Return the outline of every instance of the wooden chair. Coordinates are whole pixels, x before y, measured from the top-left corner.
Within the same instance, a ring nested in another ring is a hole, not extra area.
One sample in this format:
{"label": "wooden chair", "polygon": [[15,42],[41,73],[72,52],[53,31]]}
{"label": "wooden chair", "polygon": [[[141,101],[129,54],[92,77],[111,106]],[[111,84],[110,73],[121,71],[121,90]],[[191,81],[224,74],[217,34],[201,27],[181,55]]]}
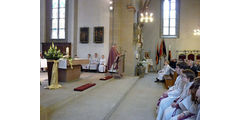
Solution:
{"label": "wooden chair", "polygon": [[189,54],[188,56],[188,60],[190,60],[194,61],[195,59],[195,55],[193,54]]}
{"label": "wooden chair", "polygon": [[178,57],[178,59],[184,61],[182,60],[186,59],[186,55],[184,54],[180,54]]}
{"label": "wooden chair", "polygon": [[196,57],[197,60],[200,60],[200,55],[199,53]]}

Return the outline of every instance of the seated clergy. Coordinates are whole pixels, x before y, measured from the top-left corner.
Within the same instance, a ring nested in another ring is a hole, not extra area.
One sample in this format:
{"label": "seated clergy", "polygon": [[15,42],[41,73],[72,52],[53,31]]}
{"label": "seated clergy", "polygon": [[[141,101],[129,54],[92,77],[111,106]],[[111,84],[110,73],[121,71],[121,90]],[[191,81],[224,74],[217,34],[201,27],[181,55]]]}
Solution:
{"label": "seated clergy", "polygon": [[89,67],[90,70],[98,70],[99,60],[98,55],[96,52],[94,58],[91,59]]}
{"label": "seated clergy", "polygon": [[169,62],[167,61],[165,61],[164,66],[165,67],[161,70],[159,70],[158,75],[158,77],[157,77],[155,82],[163,81],[163,76],[165,75],[169,75],[172,69],[172,71],[176,71],[174,69],[169,66]]}
{"label": "seated clergy", "polygon": [[98,69],[99,72],[105,72],[106,68],[106,61],[104,57],[104,55],[102,55],[100,61],[100,63]]}
{"label": "seated clergy", "polygon": [[[82,69],[85,70],[89,70],[89,64],[82,64]],[[88,54],[88,60],[91,61],[92,57],[91,59],[91,54]]]}

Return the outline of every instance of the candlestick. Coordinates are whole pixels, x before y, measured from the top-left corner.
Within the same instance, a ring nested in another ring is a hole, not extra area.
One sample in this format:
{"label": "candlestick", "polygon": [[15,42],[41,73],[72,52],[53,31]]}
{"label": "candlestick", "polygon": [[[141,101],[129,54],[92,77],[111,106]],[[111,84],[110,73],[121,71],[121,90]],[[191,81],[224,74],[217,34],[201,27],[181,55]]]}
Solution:
{"label": "candlestick", "polygon": [[66,55],[69,56],[69,47],[67,47],[66,50]]}

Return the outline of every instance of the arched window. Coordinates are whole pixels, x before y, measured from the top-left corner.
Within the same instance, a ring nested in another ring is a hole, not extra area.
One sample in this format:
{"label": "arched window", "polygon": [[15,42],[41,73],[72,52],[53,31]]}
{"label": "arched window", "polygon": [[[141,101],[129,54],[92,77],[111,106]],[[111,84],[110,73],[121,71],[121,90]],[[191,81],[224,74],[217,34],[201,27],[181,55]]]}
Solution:
{"label": "arched window", "polygon": [[164,38],[178,38],[179,36],[179,0],[161,0],[161,31],[160,29],[161,33],[161,37]]}
{"label": "arched window", "polygon": [[67,28],[67,0],[47,0],[47,33],[47,37],[48,41],[66,41],[67,36],[66,32]]}

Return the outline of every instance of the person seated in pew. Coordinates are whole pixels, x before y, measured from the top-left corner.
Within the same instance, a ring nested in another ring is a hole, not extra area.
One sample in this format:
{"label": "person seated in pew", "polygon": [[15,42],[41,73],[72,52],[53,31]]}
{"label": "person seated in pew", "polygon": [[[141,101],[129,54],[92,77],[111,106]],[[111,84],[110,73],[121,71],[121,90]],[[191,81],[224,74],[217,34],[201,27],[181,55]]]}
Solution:
{"label": "person seated in pew", "polygon": [[200,60],[197,60],[195,66],[197,69],[197,71],[200,71]]}
{"label": "person seated in pew", "polygon": [[106,58],[105,60],[104,55],[102,55],[100,61],[98,69],[99,72],[105,72],[106,70]]}
{"label": "person seated in pew", "polygon": [[169,64],[170,66],[171,67],[175,69],[176,68],[177,60],[176,59],[172,59]]}
{"label": "person seated in pew", "polygon": [[[200,83],[199,86],[195,94],[195,98],[193,94],[194,92],[195,91],[191,90],[191,102],[188,98],[185,102],[183,100],[183,104],[184,102],[186,106],[189,106],[190,105],[190,107],[188,107],[188,109],[177,115],[173,117],[172,116],[170,120],[200,120]],[[199,80],[200,82],[200,77]]]}
{"label": "person seated in pew", "polygon": [[181,78],[185,85],[184,86],[182,91],[180,95],[176,97],[177,96],[170,96],[162,100],[160,103],[157,115],[157,119],[155,120],[162,120],[164,113],[165,110],[170,106],[174,104],[174,105],[178,103],[184,99],[188,95],[188,91],[190,87],[193,83],[194,82],[195,74],[192,70],[188,69],[185,70],[184,69],[181,75]]}
{"label": "person seated in pew", "polygon": [[[175,99],[182,93],[183,88],[185,84],[186,83],[182,81],[182,71],[188,68],[188,65],[184,62],[179,62],[176,66],[175,72],[176,71],[178,75],[178,76],[175,81],[174,85],[171,87],[170,87],[168,91],[164,92],[162,96],[160,98],[157,105],[156,113],[158,114],[159,110],[160,111],[163,111],[159,113],[162,113],[165,108],[169,106],[170,106],[170,105],[173,101]],[[159,109],[159,105],[160,107],[161,105],[160,110]]]}
{"label": "person seated in pew", "polygon": [[89,70],[89,66],[92,58],[90,53],[89,55],[88,53],[88,56],[89,64],[82,64],[82,69],[85,70]]}
{"label": "person seated in pew", "polygon": [[195,76],[198,76],[198,71],[196,66],[195,66],[193,61],[191,60],[189,60],[188,63],[189,69],[191,69],[195,74]]}
{"label": "person seated in pew", "polygon": [[169,75],[171,71],[176,71],[174,69],[169,66],[169,62],[167,60],[164,62],[164,66],[163,69],[159,70],[158,73],[158,77],[157,77],[155,82],[164,82],[163,76],[165,75]]}
{"label": "person seated in pew", "polygon": [[184,62],[179,62],[176,66],[175,71],[176,71],[178,75],[175,81],[174,85],[169,88],[168,91],[164,92],[160,99],[167,98],[165,97],[172,96],[179,96],[182,91],[184,84],[184,82],[182,82],[181,77],[182,71],[188,68],[187,64]]}
{"label": "person seated in pew", "polygon": [[169,108],[165,110],[166,114],[165,118],[163,118],[168,120],[170,116],[170,120],[195,120],[200,118],[200,77],[197,77],[192,85],[189,89],[189,92],[187,97],[182,101],[178,104],[177,103],[177,107],[174,108],[170,107]]}

